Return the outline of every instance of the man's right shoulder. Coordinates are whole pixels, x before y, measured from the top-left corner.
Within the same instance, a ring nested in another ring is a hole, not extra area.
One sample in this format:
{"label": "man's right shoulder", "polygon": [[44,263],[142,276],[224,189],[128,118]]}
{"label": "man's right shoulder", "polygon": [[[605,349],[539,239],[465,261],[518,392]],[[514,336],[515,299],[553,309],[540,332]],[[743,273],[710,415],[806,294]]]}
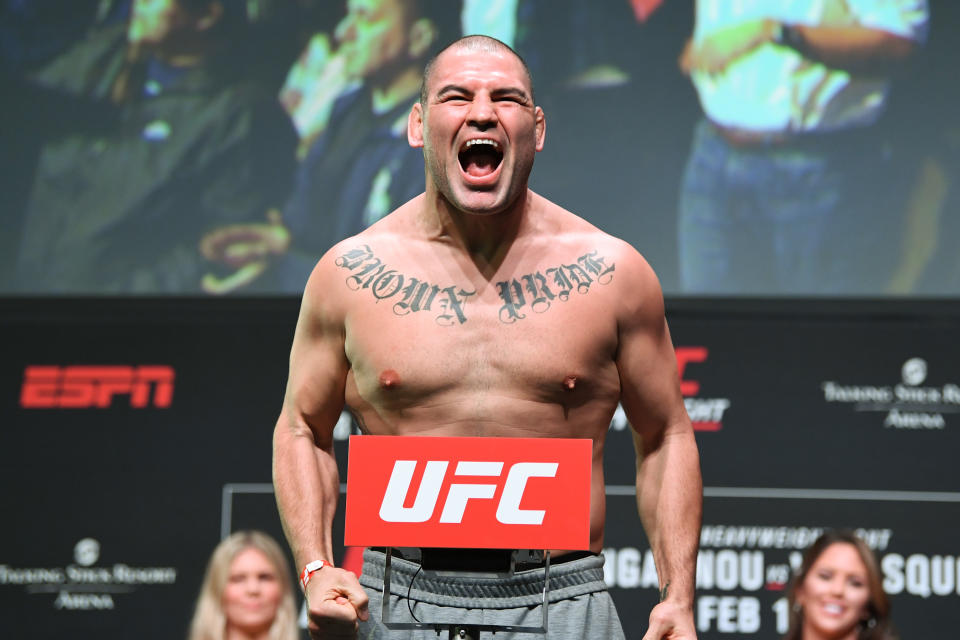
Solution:
{"label": "man's right shoulder", "polygon": [[324,254],[317,266],[323,272],[345,268],[351,269],[358,261],[362,263],[377,256],[381,256],[409,238],[410,221],[423,194],[404,204],[359,233],[339,241]]}
{"label": "man's right shoulder", "polygon": [[[376,275],[377,270],[384,270],[387,260],[393,264],[397,248],[409,246],[410,241],[417,239],[411,233],[412,223],[422,199],[421,194],[357,234],[337,242],[321,257],[308,280],[307,293],[314,289],[316,294],[339,295],[354,290],[366,280],[360,278]],[[330,283],[340,284],[328,290]]]}
{"label": "man's right shoulder", "polygon": [[385,233],[372,233],[368,230],[340,241],[331,247],[320,259],[310,275],[305,293],[307,295],[339,298],[351,290],[351,284],[359,280],[362,287],[362,276],[372,274],[383,265],[383,256],[394,243]]}

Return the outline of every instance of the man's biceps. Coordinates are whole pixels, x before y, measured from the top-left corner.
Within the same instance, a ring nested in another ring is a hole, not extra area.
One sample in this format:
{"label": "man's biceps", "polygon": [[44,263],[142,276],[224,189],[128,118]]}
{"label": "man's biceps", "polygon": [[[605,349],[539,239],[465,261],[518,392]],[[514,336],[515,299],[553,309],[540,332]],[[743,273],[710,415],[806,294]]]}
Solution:
{"label": "man's biceps", "polygon": [[648,375],[649,370],[655,371],[661,355],[657,344],[649,333],[632,332],[621,337],[617,359],[618,366],[621,371],[621,377],[625,376],[634,380],[640,380]]}
{"label": "man's biceps", "polygon": [[670,424],[678,420],[681,414],[685,416],[683,398],[679,388],[679,379],[674,380],[661,373],[652,373],[649,379],[630,388],[625,387],[621,397],[621,404],[634,431],[647,438],[658,438],[665,433]]}
{"label": "man's biceps", "polygon": [[621,398],[621,403],[628,421],[631,426],[634,436],[644,437],[652,432],[655,428],[655,421],[652,420],[653,414],[653,408],[643,396],[635,393],[625,393]]}
{"label": "man's biceps", "polygon": [[299,342],[291,353],[288,392],[297,398],[325,397],[335,393],[341,395],[345,385],[349,366],[341,349],[326,340],[314,340],[309,343]]}

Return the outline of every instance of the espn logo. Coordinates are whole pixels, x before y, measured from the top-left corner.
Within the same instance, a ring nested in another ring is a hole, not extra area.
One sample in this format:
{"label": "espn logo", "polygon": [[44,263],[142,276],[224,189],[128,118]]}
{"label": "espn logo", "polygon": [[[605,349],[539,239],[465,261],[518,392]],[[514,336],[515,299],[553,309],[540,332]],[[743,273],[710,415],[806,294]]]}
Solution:
{"label": "espn logo", "polygon": [[128,396],[130,408],[141,409],[150,406],[157,408],[168,408],[172,402],[175,375],[172,367],[160,365],[134,366],[26,366],[20,400],[21,408],[36,409],[63,408],[93,408],[104,409],[114,405],[117,396]]}
{"label": "espn logo", "polygon": [[[418,463],[414,460],[397,460],[394,464],[392,473],[379,510],[379,517],[386,522],[426,522],[432,518],[444,483],[448,462],[435,460],[427,461],[417,494],[411,507],[405,506],[414,472]],[[511,465],[495,515],[496,520],[502,524],[541,525],[545,514],[545,510],[519,509],[528,478],[533,477],[552,478],[556,476],[558,463],[519,462]],[[492,499],[495,494],[498,484],[474,483],[467,484],[451,483],[448,490],[439,523],[462,523],[468,500],[473,499]],[[456,467],[455,476],[501,477],[504,462],[460,461]]]}

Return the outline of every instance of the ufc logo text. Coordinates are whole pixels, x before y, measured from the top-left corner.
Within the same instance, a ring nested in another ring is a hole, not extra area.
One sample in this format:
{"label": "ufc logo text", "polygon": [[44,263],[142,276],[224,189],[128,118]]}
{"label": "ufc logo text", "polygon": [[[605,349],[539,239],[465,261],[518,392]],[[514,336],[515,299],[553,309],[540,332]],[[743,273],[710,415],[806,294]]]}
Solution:
{"label": "ufc logo text", "polygon": [[[444,481],[448,462],[432,460],[428,462],[412,507],[404,507],[416,465],[416,460],[397,460],[395,464],[379,512],[380,518],[387,522],[426,522],[433,516]],[[552,478],[556,475],[558,463],[518,462],[510,468],[496,511],[496,520],[502,524],[541,525],[545,514],[543,510],[519,509],[528,478],[534,477]],[[494,498],[497,484],[454,484],[450,485],[439,523],[461,523],[469,499],[489,499]],[[504,466],[503,462],[484,462],[462,461],[457,464],[455,476],[499,477]]]}
{"label": "ufc logo text", "polygon": [[589,538],[592,441],[585,439],[530,438],[354,436],[350,439],[345,539],[348,546],[397,546],[535,549],[588,549]]}

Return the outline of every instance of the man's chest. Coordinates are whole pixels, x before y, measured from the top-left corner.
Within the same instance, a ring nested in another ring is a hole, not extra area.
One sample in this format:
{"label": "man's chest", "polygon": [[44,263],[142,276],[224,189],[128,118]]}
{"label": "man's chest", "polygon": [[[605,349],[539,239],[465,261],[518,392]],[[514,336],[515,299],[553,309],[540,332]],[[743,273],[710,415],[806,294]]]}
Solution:
{"label": "man's chest", "polygon": [[383,257],[363,244],[342,254],[337,261],[346,295],[345,347],[357,393],[367,401],[410,406],[452,391],[462,394],[513,394],[544,401],[562,401],[616,384],[615,354],[617,346],[616,296],[621,294],[613,282],[615,264],[595,250],[563,252],[559,258],[543,257],[502,269],[490,278],[470,277],[450,263],[431,263],[425,259],[404,261],[402,252]]}
{"label": "man's chest", "polygon": [[412,404],[445,393],[510,395],[550,402],[561,402],[588,393],[598,385],[609,386],[614,376],[617,329],[613,314],[605,308],[601,296],[575,298],[527,308],[506,301],[493,284],[479,292],[455,286],[441,288],[418,283],[411,293],[394,301],[369,301],[355,307],[346,324],[345,348],[358,393],[371,401],[393,397]]}

